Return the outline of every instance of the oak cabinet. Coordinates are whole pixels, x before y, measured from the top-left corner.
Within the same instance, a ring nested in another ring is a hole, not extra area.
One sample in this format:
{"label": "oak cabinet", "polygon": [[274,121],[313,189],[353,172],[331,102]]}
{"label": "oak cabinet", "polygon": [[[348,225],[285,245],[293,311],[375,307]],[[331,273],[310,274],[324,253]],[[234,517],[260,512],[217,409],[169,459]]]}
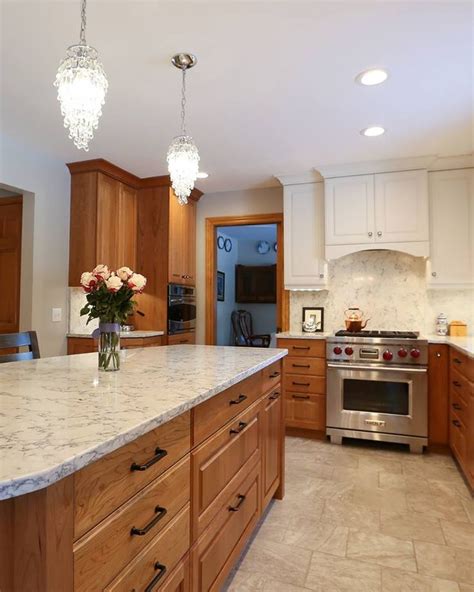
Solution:
{"label": "oak cabinet", "polygon": [[449,441],[449,346],[441,344],[429,344],[429,351],[428,376],[428,440],[430,445],[447,445]]}
{"label": "oak cabinet", "polygon": [[431,239],[430,258],[427,265],[427,282],[429,288],[455,288],[472,287],[474,283],[474,168],[433,172],[429,174],[430,198],[430,235]]}
{"label": "oak cabinet", "polygon": [[262,465],[262,485],[263,507],[265,507],[273,496],[280,480],[281,470],[282,441],[281,436],[282,399],[280,386],[270,391],[263,401],[263,416],[262,420],[263,428],[263,441],[262,446],[263,450]]}
{"label": "oak cabinet", "polygon": [[185,332],[176,334],[168,335],[167,340],[167,345],[172,345],[195,344],[195,332]]}
{"label": "oak cabinet", "polygon": [[0,310],[0,333],[9,333],[18,332],[20,317],[20,290],[21,268],[22,218],[23,207],[22,197],[0,198],[0,280],[2,287],[2,302]]}
{"label": "oak cabinet", "polygon": [[[67,337],[67,351],[68,355],[98,352],[98,340],[92,337]],[[149,337],[138,338],[130,337],[121,337],[120,342],[120,346],[122,350],[146,347],[155,347],[163,345],[164,337],[162,336],[153,336]]]}
{"label": "oak cabinet", "polygon": [[170,189],[169,199],[169,282],[174,283],[194,286],[196,281],[196,203],[190,199],[186,205],[180,205],[173,192]]}
{"label": "oak cabinet", "polygon": [[324,288],[327,284],[327,266],[324,256],[324,192],[323,183],[308,183],[284,186],[284,250],[285,254],[284,281],[286,289],[301,288]]}

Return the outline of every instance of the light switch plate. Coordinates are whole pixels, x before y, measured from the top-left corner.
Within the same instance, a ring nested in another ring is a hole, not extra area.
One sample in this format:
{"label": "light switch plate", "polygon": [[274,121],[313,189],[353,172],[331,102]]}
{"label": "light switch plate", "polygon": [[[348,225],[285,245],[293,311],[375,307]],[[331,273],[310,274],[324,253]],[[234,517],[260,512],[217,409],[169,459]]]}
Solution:
{"label": "light switch plate", "polygon": [[62,320],[62,308],[52,308],[52,322],[61,322]]}

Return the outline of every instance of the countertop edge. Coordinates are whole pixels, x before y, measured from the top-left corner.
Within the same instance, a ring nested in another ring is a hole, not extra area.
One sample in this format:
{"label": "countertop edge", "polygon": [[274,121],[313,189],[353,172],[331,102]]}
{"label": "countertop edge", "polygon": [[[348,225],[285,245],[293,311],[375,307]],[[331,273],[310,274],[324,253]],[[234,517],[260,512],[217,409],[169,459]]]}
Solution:
{"label": "countertop edge", "polygon": [[[143,331],[138,330],[134,331],[120,331],[120,338],[144,338],[158,336],[164,336],[166,332],[162,331],[143,330]],[[69,332],[65,334],[67,338],[73,338],[88,339],[93,338],[92,333],[73,333]]]}
{"label": "countertop edge", "polygon": [[0,501],[41,490],[68,476],[134,440],[202,403],[284,357],[288,354],[288,350],[279,348],[279,350],[268,359],[237,374],[231,379],[197,395],[189,401],[177,405],[172,409],[157,416],[147,420],[131,429],[101,444],[57,465],[7,481],[0,482]]}

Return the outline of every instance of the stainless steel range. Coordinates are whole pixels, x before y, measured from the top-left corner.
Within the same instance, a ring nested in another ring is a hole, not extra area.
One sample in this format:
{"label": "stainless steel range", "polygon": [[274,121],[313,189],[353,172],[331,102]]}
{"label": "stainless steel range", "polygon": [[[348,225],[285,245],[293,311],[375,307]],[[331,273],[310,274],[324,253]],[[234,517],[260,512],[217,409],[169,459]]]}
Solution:
{"label": "stainless steel range", "polygon": [[348,437],[409,444],[411,452],[422,452],[427,442],[427,386],[428,342],[419,338],[416,332],[378,331],[362,331],[358,333],[340,331],[327,339],[327,409],[326,432],[332,442],[341,443],[343,436]]}

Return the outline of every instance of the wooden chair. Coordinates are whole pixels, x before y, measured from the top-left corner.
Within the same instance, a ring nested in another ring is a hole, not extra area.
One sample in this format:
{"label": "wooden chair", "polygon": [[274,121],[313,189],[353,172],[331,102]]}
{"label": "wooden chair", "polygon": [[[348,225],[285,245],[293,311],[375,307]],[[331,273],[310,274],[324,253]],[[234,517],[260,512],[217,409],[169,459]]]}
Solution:
{"label": "wooden chair", "polygon": [[[25,360],[36,359],[40,358],[40,354],[39,349],[37,335],[35,331],[27,331],[29,332],[2,334],[0,334],[0,363]],[[7,353],[2,353],[2,350],[12,350],[21,347],[27,347],[28,351],[12,353],[10,351]]]}
{"label": "wooden chair", "polygon": [[231,321],[233,332],[233,341],[235,346],[252,347],[269,347],[271,340],[271,334],[263,334],[257,335],[253,334],[253,325],[252,316],[250,312],[243,310],[237,310],[232,312],[231,317]]}

